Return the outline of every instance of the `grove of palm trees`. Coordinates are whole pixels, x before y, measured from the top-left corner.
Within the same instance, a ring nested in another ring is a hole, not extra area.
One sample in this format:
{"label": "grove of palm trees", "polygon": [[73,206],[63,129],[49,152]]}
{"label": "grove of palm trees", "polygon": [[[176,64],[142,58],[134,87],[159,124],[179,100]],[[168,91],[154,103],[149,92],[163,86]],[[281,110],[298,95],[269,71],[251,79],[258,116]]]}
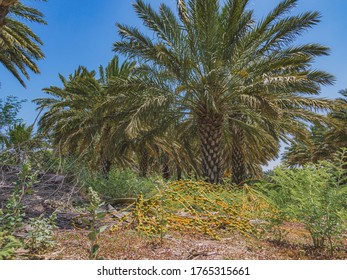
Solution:
{"label": "grove of palm trees", "polygon": [[[133,0],[132,12],[139,24],[130,25],[115,18],[117,39],[111,44],[113,58],[97,67],[80,66],[68,70],[70,74],[56,72],[54,83],[47,82],[42,89],[42,94],[33,98],[37,114],[34,123],[27,123],[20,113],[27,103],[22,97],[9,96],[0,98],[0,260],[17,259],[313,259],[347,259],[347,89],[340,89],[337,98],[324,98],[323,92],[337,81],[334,75],[317,66],[317,59],[328,59],[333,50],[317,42],[306,42],[302,39],[320,24],[322,15],[317,11],[296,12],[301,0],[281,0],[260,19],[250,0],[177,0],[174,5],[164,0],[158,6],[146,0]],[[35,28],[51,23],[36,6],[38,1],[0,0],[0,67],[25,89],[45,67],[44,43],[35,32]],[[264,167],[275,160],[279,164],[268,171]]]}

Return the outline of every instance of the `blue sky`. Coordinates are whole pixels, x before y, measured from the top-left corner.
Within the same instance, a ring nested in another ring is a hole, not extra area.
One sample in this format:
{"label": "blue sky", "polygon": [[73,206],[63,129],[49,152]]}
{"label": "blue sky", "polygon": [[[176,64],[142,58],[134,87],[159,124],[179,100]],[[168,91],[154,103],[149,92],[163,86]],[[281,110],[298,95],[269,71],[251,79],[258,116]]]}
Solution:
{"label": "blue sky", "polygon": [[[100,64],[104,65],[113,57],[112,44],[119,39],[115,25],[116,22],[141,27],[141,22],[137,19],[131,4],[135,1],[121,0],[50,0],[43,2],[32,0],[23,0],[23,2],[40,9],[45,15],[48,26],[41,26],[34,24],[29,24],[44,43],[43,50],[47,58],[38,63],[42,73],[38,75],[31,75],[31,80],[26,82],[28,88],[24,89],[0,64],[0,99],[11,94],[27,100],[20,113],[20,117],[28,123],[32,123],[36,116],[35,105],[29,101],[44,96],[41,89],[52,85],[59,85],[58,73],[65,75],[72,73],[80,64],[91,69],[96,69]],[[346,12],[347,8],[347,0],[299,0],[298,6],[292,13],[298,13],[309,10],[318,10],[322,15],[322,22],[314,28],[305,33],[297,42],[299,43],[308,42],[321,43],[331,48],[331,55],[327,57],[322,57],[317,60],[314,67],[327,71],[336,77],[336,85],[323,88],[321,95],[325,97],[336,98],[340,89],[347,88],[347,38],[346,34],[347,24]],[[256,16],[260,18],[273,8],[281,0],[252,0],[249,7],[256,10]],[[151,4],[156,8],[162,1],[175,8],[176,0],[150,0]]]}

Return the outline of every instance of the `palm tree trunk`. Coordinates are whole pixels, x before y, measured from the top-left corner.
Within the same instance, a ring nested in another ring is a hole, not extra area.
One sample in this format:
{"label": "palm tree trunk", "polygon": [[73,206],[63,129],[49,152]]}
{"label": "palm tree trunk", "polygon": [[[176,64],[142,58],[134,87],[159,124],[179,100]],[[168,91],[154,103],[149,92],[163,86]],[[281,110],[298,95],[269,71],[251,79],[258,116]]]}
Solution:
{"label": "palm tree trunk", "polygon": [[163,177],[165,180],[169,180],[171,176],[169,166],[169,158],[167,154],[165,153],[164,152],[163,156],[162,173]]}
{"label": "palm tree trunk", "polygon": [[[103,176],[107,179],[108,179],[108,175],[111,170],[112,162],[112,160],[110,160],[109,147],[108,149],[107,145],[101,145],[100,153],[101,163],[101,169]],[[111,126],[107,124],[103,127],[102,134],[101,132],[102,137],[107,139],[109,137],[111,129]]]}
{"label": "palm tree trunk", "polygon": [[180,166],[178,165],[180,164],[176,164],[176,170],[177,176],[177,180],[181,180],[182,176],[182,170]]}
{"label": "palm tree trunk", "polygon": [[232,182],[239,184],[243,182],[245,178],[246,172],[242,150],[236,145],[234,145],[232,149]]}
{"label": "palm tree trunk", "polygon": [[0,0],[0,30],[5,23],[5,19],[8,13],[9,13],[10,7],[14,5],[17,1],[18,0]]}
{"label": "palm tree trunk", "polygon": [[222,182],[222,163],[221,152],[222,130],[223,117],[220,115],[207,113],[203,117],[199,117],[198,121],[199,133],[201,143],[202,163],[202,174],[206,181],[210,183],[216,184]]}
{"label": "palm tree trunk", "polygon": [[244,135],[243,130],[238,127],[237,126],[232,124],[231,126],[231,130],[233,135],[232,150],[231,158],[232,176],[232,182],[236,183],[238,185],[243,182],[246,177],[246,169],[244,157],[243,153]]}
{"label": "palm tree trunk", "polygon": [[141,177],[147,177],[148,168],[149,156],[148,152],[146,148],[144,148],[144,150],[142,152],[140,162],[139,164],[140,174]]}
{"label": "palm tree trunk", "polygon": [[109,172],[111,171],[112,161],[107,159],[106,159],[102,161],[102,165],[101,167],[103,176],[104,176],[107,180]]}

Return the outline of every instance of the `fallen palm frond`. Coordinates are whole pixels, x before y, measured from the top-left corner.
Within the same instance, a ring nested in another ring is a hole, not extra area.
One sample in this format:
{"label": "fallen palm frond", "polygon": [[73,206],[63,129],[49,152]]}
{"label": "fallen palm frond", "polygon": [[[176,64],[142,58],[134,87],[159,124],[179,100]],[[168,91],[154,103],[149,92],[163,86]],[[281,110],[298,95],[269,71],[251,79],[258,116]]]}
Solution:
{"label": "fallen palm frond", "polygon": [[250,188],[246,186],[242,191],[228,190],[222,187],[199,181],[195,182],[190,180],[183,180],[173,182],[158,191],[158,193],[146,200],[141,194],[134,203],[129,206],[127,214],[123,215],[111,229],[114,231],[120,228],[134,228],[149,235],[162,236],[168,231],[172,230],[187,233],[195,234],[202,233],[208,235],[213,238],[219,239],[219,234],[222,230],[227,231],[238,231],[244,234],[252,234],[256,233],[256,228],[252,221],[258,217],[259,211],[271,210],[271,207],[261,195]]}

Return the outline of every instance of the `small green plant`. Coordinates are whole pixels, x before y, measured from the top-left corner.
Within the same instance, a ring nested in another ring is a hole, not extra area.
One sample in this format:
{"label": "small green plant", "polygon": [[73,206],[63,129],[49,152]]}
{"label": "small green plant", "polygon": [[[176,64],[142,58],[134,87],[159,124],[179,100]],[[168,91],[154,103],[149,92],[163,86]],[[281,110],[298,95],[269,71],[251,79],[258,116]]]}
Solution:
{"label": "small green plant", "polygon": [[16,249],[22,247],[22,244],[17,238],[5,231],[3,231],[0,227],[0,260],[9,260],[14,259]]}
{"label": "small green plant", "polygon": [[284,222],[288,220],[288,216],[285,212],[281,211],[275,211],[278,212],[273,215],[268,217],[268,222],[270,223],[266,225],[267,230],[273,234],[275,240],[279,242],[283,241],[287,236],[288,236],[289,232],[286,228],[283,227]]}
{"label": "small green plant", "polygon": [[[256,184],[256,187],[263,189],[266,193],[268,198],[270,198],[269,204],[274,208],[269,212],[265,211],[261,211],[260,218],[266,222],[261,225],[265,232],[270,233],[273,239],[279,242],[283,241],[287,236],[289,232],[286,228],[283,227],[284,222],[293,219],[285,210],[290,201],[290,195],[288,189],[281,188],[281,186],[274,186],[268,187],[269,185],[263,182],[260,183]],[[264,185],[266,186],[264,189]]]}
{"label": "small green plant", "polygon": [[10,196],[7,201],[3,209],[0,214],[0,224],[2,228],[13,234],[16,230],[18,228],[22,225],[23,219],[25,216],[24,209],[25,209],[21,202],[21,197],[22,199],[21,193],[17,188]]}
{"label": "small green plant", "polygon": [[100,207],[105,203],[102,203],[100,198],[96,191],[95,191],[90,187],[88,190],[89,194],[90,202],[88,209],[89,213],[91,217],[90,227],[90,231],[88,235],[90,242],[89,258],[92,259],[103,259],[100,257],[98,258],[99,249],[100,247],[98,243],[99,239],[101,233],[106,230],[107,226],[103,226],[99,227],[98,225],[98,221],[106,216],[106,212],[100,210]]}
{"label": "small green plant", "polygon": [[37,178],[38,174],[37,172],[33,170],[30,161],[25,161],[22,165],[20,172],[18,174],[18,180],[16,181],[16,185],[17,189],[21,190],[21,199],[26,193],[30,194],[32,190],[31,189],[33,185],[39,182]]}
{"label": "small green plant", "polygon": [[54,236],[54,230],[56,227],[56,214],[54,213],[48,218],[44,218],[42,214],[40,217],[30,219],[29,225],[31,229],[29,232],[27,241],[26,246],[30,252],[35,253],[42,253],[54,248],[55,244],[56,244]]}
{"label": "small green plant", "polygon": [[13,192],[9,197],[4,207],[2,215],[0,217],[0,225],[11,233],[13,233],[22,225],[23,219],[25,216],[25,208],[22,203],[23,196],[27,193],[30,193],[30,189],[37,181],[37,173],[32,170],[30,162],[25,162],[27,163],[23,163],[21,170],[18,174],[18,178],[15,184],[15,188]]}

